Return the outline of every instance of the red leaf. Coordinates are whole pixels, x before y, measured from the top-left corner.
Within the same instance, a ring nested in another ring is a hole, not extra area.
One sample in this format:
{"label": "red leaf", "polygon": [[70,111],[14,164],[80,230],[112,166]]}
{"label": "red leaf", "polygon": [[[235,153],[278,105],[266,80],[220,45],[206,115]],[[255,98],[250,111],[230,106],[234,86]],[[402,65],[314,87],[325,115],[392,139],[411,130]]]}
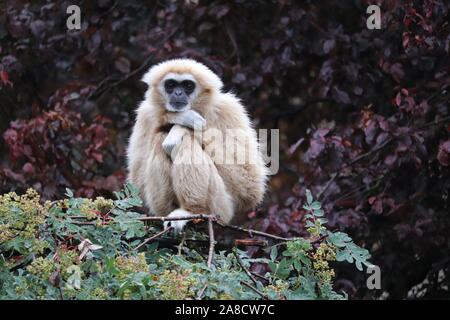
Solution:
{"label": "red leaf", "polygon": [[439,145],[439,150],[437,155],[437,159],[442,166],[448,166],[450,162],[450,140],[447,140]]}
{"label": "red leaf", "polygon": [[0,79],[3,84],[3,85],[7,86],[7,85],[11,87],[11,88],[13,87],[13,83],[9,80],[9,76],[7,72],[3,70],[1,71],[0,72]]}
{"label": "red leaf", "polygon": [[34,174],[35,170],[34,167],[31,163],[27,162],[22,168],[22,171],[27,174],[31,174],[30,175]]}

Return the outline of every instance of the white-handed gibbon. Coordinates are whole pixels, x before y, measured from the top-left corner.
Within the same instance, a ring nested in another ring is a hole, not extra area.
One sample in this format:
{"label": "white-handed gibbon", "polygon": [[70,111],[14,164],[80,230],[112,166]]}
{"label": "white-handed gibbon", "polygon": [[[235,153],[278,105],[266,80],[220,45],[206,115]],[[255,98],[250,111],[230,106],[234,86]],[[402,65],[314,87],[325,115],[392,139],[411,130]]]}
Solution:
{"label": "white-handed gibbon", "polygon": [[[226,223],[232,221],[242,221],[243,214],[252,209],[263,200],[268,171],[263,162],[262,155],[259,149],[256,133],[243,106],[234,94],[222,92],[223,83],[219,77],[203,64],[191,59],[173,59],[153,66],[142,79],[149,87],[144,100],[137,110],[136,122],[131,135],[127,152],[129,176],[129,180],[138,187],[146,205],[150,210],[151,214],[161,216],[184,216],[192,214],[215,214]],[[172,225],[177,233],[184,227],[187,221],[179,221],[166,222],[165,226]]]}

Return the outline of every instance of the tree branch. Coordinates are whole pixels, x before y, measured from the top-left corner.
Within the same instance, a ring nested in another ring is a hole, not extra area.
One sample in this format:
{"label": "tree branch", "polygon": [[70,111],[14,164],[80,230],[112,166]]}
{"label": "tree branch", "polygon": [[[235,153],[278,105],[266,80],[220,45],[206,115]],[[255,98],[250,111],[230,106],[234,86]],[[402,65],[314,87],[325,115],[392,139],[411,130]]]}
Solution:
{"label": "tree branch", "polygon": [[211,216],[208,220],[209,241],[210,245],[209,246],[208,258],[207,263],[208,268],[211,268],[214,252],[215,243],[213,225],[213,217]]}
{"label": "tree branch", "polygon": [[143,221],[163,221],[161,222],[167,221],[188,220],[208,220],[210,219],[210,215],[206,214],[198,214],[194,215],[189,215],[176,217],[160,216],[148,216],[137,218],[138,220]]}
{"label": "tree branch", "polygon": [[257,285],[257,281],[256,280],[250,272],[244,265],[242,260],[238,254],[237,254],[235,250],[232,250],[232,252],[241,268],[242,268],[255,285]]}
{"label": "tree branch", "polygon": [[164,234],[173,229],[173,227],[171,226],[166,229],[165,229],[158,233],[144,240],[141,244],[137,246],[134,250],[137,250],[152,240],[159,237],[160,236]]}
{"label": "tree branch", "polygon": [[357,157],[348,163],[344,164],[340,169],[332,174],[331,177],[323,189],[318,193],[317,198],[318,200],[322,200],[321,197],[329,187],[333,181],[335,181],[339,176],[342,170],[371,155],[379,151],[388,145],[393,141],[396,139],[392,137],[387,139],[382,143],[365,153]]}
{"label": "tree branch", "polygon": [[269,300],[269,299],[266,295],[256,288],[254,287],[250,284],[244,281],[240,281],[242,282],[240,283],[244,285],[259,295],[265,300]]}
{"label": "tree branch", "polygon": [[300,239],[298,237],[288,238],[286,238],[274,235],[260,231],[254,230],[232,225],[226,225],[219,221],[215,222],[221,227],[234,230],[247,233],[252,237],[253,235],[257,235],[276,240],[283,241],[288,241]]}

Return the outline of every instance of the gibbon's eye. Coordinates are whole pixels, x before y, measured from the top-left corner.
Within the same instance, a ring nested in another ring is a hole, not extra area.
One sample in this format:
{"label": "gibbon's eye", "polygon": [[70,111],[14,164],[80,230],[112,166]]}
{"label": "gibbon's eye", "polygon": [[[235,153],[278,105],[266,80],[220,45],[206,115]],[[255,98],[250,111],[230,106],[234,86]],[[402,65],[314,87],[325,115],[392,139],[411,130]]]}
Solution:
{"label": "gibbon's eye", "polygon": [[190,80],[184,80],[183,82],[182,80],[182,85],[186,93],[189,94],[193,92],[196,86],[194,82]]}
{"label": "gibbon's eye", "polygon": [[175,80],[171,79],[167,80],[166,80],[164,85],[167,92],[171,91],[177,86],[177,82]]}

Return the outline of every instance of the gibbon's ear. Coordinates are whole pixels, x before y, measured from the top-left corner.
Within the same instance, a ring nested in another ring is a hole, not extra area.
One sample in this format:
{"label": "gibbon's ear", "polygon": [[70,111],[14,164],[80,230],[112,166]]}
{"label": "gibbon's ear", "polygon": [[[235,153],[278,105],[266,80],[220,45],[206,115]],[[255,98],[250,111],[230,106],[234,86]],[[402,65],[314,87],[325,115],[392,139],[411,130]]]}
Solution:
{"label": "gibbon's ear", "polygon": [[152,79],[151,69],[149,70],[145,73],[141,79],[141,81],[147,84],[150,89],[151,85],[151,77]]}

